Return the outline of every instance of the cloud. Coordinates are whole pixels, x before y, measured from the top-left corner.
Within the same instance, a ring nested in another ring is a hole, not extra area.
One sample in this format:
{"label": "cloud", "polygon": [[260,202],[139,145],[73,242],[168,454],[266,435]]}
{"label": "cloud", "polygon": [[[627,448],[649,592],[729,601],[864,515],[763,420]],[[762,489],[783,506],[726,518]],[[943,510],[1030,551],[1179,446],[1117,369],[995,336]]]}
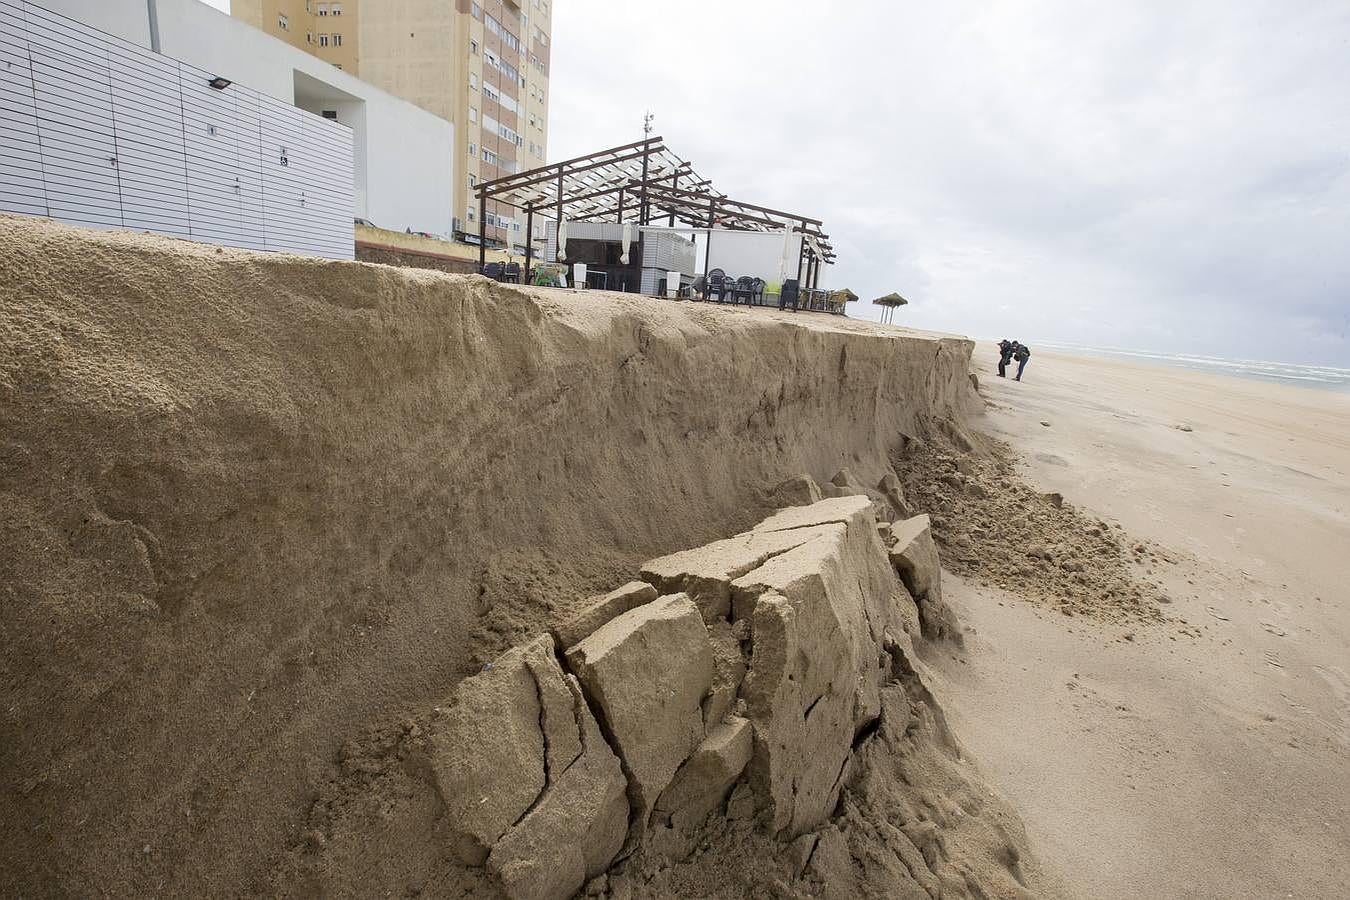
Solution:
{"label": "cloud", "polygon": [[869,298],[897,289],[913,301],[901,317],[908,324],[977,335],[1293,360],[1334,363],[1350,358],[1346,334],[1350,289],[1350,145],[1350,8],[1340,1],[1084,4],[1071,0],[922,4],[862,1],[836,7],[751,0],[687,0],[676,7],[569,0],[555,9],[549,157],[562,158],[637,139],[646,108],[671,146],[732,196],[825,219],[841,257],[825,278]]}

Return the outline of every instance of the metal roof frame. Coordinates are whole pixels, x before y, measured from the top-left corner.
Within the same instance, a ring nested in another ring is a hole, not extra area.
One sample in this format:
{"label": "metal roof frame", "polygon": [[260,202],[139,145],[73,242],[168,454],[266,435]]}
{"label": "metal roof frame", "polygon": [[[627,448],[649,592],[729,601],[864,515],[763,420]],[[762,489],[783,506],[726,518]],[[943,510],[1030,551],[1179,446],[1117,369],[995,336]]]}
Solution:
{"label": "metal roof frame", "polygon": [[640,224],[648,224],[653,207],[659,207],[666,215],[693,225],[707,225],[711,218],[717,225],[738,230],[796,230],[816,237],[822,255],[834,256],[819,219],[736,200],[713,188],[711,181],[698,175],[690,163],[672,153],[659,135],[478,184],[475,194],[483,206],[489,199],[527,212],[580,221],[620,217],[636,209]]}
{"label": "metal roof frame", "polygon": [[659,135],[480,183],[474,192],[479,202],[480,267],[485,261],[487,201],[491,200],[524,211],[527,217],[526,268],[528,273],[532,247],[533,217],[537,212],[560,221],[621,221],[634,212],[638,226],[653,224],[654,217],[665,218],[672,227],[678,221],[699,229],[716,227],[732,230],[767,232],[798,232],[804,234],[801,262],[806,268],[808,285],[818,278],[819,264],[832,264],[837,257],[819,219],[732,199],[694,171],[692,164],[673,153]]}

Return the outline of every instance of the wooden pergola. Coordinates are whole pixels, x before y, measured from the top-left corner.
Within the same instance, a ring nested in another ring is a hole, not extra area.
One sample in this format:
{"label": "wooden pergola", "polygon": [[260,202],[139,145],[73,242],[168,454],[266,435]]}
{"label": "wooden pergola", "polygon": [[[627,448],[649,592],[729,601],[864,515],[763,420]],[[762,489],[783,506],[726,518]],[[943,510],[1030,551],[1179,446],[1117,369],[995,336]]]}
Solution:
{"label": "wooden pergola", "polygon": [[820,220],[733,199],[713,188],[711,181],[696,174],[691,164],[671,152],[658,136],[481,183],[475,192],[479,203],[479,269],[486,264],[486,217],[488,200],[526,212],[526,245],[524,280],[528,283],[533,256],[533,224],[536,213],[561,221],[634,223],[639,226],[682,223],[694,231],[706,231],[710,243],[714,228],[767,232],[789,231],[803,234],[797,277],[800,287],[816,287],[821,266],[836,261],[834,250]]}

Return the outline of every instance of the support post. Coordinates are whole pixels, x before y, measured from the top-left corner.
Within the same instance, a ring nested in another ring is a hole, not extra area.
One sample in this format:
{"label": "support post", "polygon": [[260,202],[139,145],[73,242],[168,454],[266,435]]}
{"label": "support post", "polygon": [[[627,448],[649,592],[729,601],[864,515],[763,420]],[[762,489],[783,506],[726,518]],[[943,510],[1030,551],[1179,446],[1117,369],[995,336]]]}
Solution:
{"label": "support post", "polygon": [[[675,214],[673,210],[670,212],[668,224],[670,228],[675,226]],[[679,185],[679,176],[678,172],[674,175],[672,187],[677,190]]]}
{"label": "support post", "polygon": [[647,185],[649,169],[649,161],[651,140],[647,140],[643,146],[642,166],[641,171],[642,185],[640,191],[639,213],[638,222],[640,226],[648,224],[647,191]]}
{"label": "support post", "polygon": [[563,265],[561,241],[561,232],[563,208],[564,174],[563,166],[559,164],[557,179],[557,189],[555,219],[555,264]]}
{"label": "support post", "polygon": [[709,200],[708,232],[705,242],[705,263],[703,275],[704,277],[704,300],[708,299],[710,292],[708,281],[708,275],[710,271],[710,260],[711,240],[716,219],[716,203],[715,198]]}
{"label": "support post", "polygon": [[486,192],[480,190],[479,199],[479,273],[482,274],[486,264],[486,211],[487,205]]}
{"label": "support post", "polygon": [[626,188],[620,187],[618,194],[617,222],[622,224],[624,217],[625,189]]}
{"label": "support post", "polygon": [[530,284],[531,280],[530,276],[531,270],[533,239],[533,232],[532,228],[533,218],[533,207],[527,210],[526,248],[524,270],[522,278],[522,284]]}

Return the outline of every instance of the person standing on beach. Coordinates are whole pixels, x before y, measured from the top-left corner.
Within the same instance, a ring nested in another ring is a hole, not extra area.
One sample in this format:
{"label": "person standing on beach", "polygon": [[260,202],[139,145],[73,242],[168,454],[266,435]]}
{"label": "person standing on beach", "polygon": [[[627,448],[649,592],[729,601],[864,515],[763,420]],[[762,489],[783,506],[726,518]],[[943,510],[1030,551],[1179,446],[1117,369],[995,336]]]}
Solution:
{"label": "person standing on beach", "polygon": [[1004,339],[999,342],[1000,359],[998,366],[998,377],[1006,377],[1006,368],[1013,355],[1017,343]]}
{"label": "person standing on beach", "polygon": [[1013,358],[1018,362],[1018,366],[1015,380],[1021,382],[1023,372],[1031,354],[1029,348],[1019,343],[1014,351]]}

